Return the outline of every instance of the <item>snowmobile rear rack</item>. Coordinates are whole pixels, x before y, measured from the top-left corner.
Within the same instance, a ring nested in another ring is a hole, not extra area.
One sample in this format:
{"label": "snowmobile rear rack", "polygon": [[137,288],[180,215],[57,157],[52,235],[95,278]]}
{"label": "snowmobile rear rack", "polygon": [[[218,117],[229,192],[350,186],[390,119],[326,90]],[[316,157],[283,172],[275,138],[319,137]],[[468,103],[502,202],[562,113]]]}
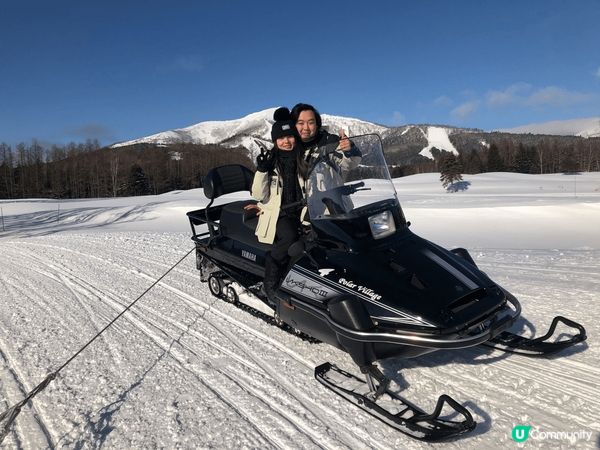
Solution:
{"label": "snowmobile rear rack", "polygon": [[[497,336],[485,343],[483,345],[504,351],[529,356],[543,356],[555,353],[581,342],[585,341],[587,337],[585,328],[580,324],[562,316],[556,316],[553,320],[547,333],[537,338],[529,338],[517,335],[508,331],[504,331]],[[553,336],[559,322],[579,331],[579,333],[572,336],[568,339],[551,342],[546,341]]]}
{"label": "snowmobile rear rack", "polygon": [[[447,395],[441,395],[438,400],[433,412],[429,415],[421,409],[387,388],[374,401],[369,394],[369,388],[366,382],[328,362],[315,367],[315,378],[326,387],[380,420],[399,431],[416,439],[427,441],[435,441],[452,438],[471,431],[477,426],[471,414],[466,408]],[[462,416],[465,420],[457,421],[440,418],[443,409],[446,404],[453,410],[454,414]]]}

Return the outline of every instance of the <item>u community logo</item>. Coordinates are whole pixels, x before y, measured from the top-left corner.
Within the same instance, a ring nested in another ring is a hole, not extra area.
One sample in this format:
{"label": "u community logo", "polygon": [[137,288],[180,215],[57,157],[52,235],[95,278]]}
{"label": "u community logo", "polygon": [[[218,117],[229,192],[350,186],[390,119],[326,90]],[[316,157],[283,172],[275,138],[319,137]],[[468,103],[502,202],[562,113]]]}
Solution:
{"label": "u community logo", "polygon": [[527,425],[517,424],[512,430],[511,436],[514,441],[521,444],[530,438],[534,440],[565,440],[573,444],[580,440],[590,441],[592,435],[591,431],[582,430],[572,431],[542,431],[536,427],[533,431],[529,431],[532,429],[532,425]]}
{"label": "u community logo", "polygon": [[514,441],[519,443],[524,442],[528,439],[529,435],[529,432],[531,428],[531,425],[520,425],[520,424],[515,426],[512,430],[512,438]]}

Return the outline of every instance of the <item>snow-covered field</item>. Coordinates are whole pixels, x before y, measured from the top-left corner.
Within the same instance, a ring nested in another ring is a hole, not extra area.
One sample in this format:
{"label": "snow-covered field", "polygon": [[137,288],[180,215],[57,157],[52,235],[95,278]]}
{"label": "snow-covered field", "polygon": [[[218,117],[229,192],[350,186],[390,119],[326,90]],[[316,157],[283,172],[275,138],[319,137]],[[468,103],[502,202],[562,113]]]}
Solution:
{"label": "snow-covered field", "polygon": [[[526,447],[561,448],[593,448],[600,445],[600,351],[596,344],[600,331],[600,173],[573,175],[524,175],[495,173],[464,177],[466,190],[445,194],[435,174],[418,175],[395,180],[400,199],[413,232],[447,247],[461,246],[470,249],[480,268],[522,300],[523,318],[516,328],[537,333],[544,332],[554,315],[561,314],[581,322],[588,330],[588,343],[550,359],[532,359],[482,348],[436,353],[410,360],[385,360],[380,366],[402,394],[426,410],[432,409],[439,394],[447,393],[470,409],[479,424],[470,436],[441,444],[424,444],[400,434],[326,390],[313,377],[313,367],[328,360],[353,373],[359,372],[346,354],[325,344],[309,344],[211,296],[206,285],[200,282],[192,254],[76,359],[20,413],[2,448],[329,448],[376,449],[440,447],[468,449]],[[1,201],[4,231],[0,233],[0,412],[19,401],[51,371],[58,368],[132,301],[193,247],[185,212],[207,203],[200,189],[146,197],[53,202],[45,200]],[[537,433],[524,444],[515,444],[510,433],[516,424],[530,424]],[[547,432],[580,433],[571,441]]]}

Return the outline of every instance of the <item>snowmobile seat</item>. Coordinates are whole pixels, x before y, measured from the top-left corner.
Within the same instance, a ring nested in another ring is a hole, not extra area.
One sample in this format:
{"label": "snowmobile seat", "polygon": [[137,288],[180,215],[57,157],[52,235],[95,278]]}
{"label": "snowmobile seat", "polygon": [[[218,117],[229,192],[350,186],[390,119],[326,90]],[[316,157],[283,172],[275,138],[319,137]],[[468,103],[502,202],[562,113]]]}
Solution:
{"label": "snowmobile seat", "polygon": [[263,249],[267,251],[271,249],[271,245],[260,243],[256,237],[255,232],[258,221],[255,210],[248,211],[244,210],[245,205],[256,204],[256,201],[251,200],[234,202],[224,205],[221,212],[220,225],[220,234],[241,242],[245,243],[254,247]]}
{"label": "snowmobile seat", "polygon": [[244,210],[244,206],[248,205],[257,204],[255,200],[246,200],[244,201],[234,202],[223,205],[221,212],[221,219],[219,225],[220,234],[227,237],[253,245],[258,244],[254,231],[258,222],[258,218],[255,211],[248,211]]}
{"label": "snowmobile seat", "polygon": [[[245,211],[244,206],[257,203],[252,200],[230,202],[220,206],[220,217],[218,223],[211,223],[218,231],[219,235],[228,237],[266,251],[270,250],[270,245],[259,243],[255,234],[258,218],[255,211]],[[254,175],[252,171],[242,165],[225,165],[210,170],[204,179],[203,186],[205,196],[211,200],[206,209],[208,210],[216,198],[226,194],[243,191],[250,191]]]}

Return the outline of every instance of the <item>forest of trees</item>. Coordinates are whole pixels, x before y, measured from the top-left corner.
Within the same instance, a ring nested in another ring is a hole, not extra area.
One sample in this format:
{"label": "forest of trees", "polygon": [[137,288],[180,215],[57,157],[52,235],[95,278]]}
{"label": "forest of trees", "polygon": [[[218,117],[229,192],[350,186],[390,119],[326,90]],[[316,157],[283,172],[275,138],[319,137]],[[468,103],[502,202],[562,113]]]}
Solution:
{"label": "forest of trees", "polygon": [[[15,148],[0,142],[0,199],[38,198],[84,198],[160,194],[168,191],[201,187],[203,176],[214,166],[236,163],[255,168],[246,148],[228,148],[217,145],[181,144],[166,146],[146,144],[115,148],[101,147],[97,141],[88,140],[84,143],[71,143],[67,145],[45,147],[35,140],[28,144],[20,143]],[[465,174],[506,171],[535,174],[586,171],[600,171],[600,138],[584,138],[525,135],[511,135],[504,133],[466,133],[450,136],[459,154],[456,162]],[[439,172],[446,153],[433,149],[434,161],[421,157],[402,164],[394,163],[390,168],[391,176],[396,177],[425,172]],[[388,155],[392,162],[396,155]],[[480,145],[483,139],[487,146]]]}
{"label": "forest of trees", "polygon": [[0,198],[7,199],[32,198],[77,198],[106,197],[157,194],[175,190],[201,187],[203,177],[211,168],[221,164],[242,164],[250,168],[255,167],[245,148],[226,148],[215,145],[180,144],[167,147],[148,144],[117,148],[101,148],[97,141],[44,148],[35,140],[29,145],[19,143],[13,150],[9,145],[0,143]]}
{"label": "forest of trees", "polygon": [[[455,140],[455,136],[450,136],[453,143],[458,150],[458,162],[463,169],[463,173],[474,174],[485,172],[514,172],[530,174],[584,172],[600,171],[600,138],[592,138],[586,139],[578,137],[522,135],[514,135],[508,136],[504,133],[492,133],[483,135],[471,134],[467,140],[461,141],[460,136]],[[391,170],[392,176],[403,176],[417,173],[440,172],[440,164],[447,152],[440,151],[434,148],[432,152],[436,160],[431,160],[421,157],[410,164],[399,164]],[[480,144],[484,139],[487,143],[486,147]]]}

